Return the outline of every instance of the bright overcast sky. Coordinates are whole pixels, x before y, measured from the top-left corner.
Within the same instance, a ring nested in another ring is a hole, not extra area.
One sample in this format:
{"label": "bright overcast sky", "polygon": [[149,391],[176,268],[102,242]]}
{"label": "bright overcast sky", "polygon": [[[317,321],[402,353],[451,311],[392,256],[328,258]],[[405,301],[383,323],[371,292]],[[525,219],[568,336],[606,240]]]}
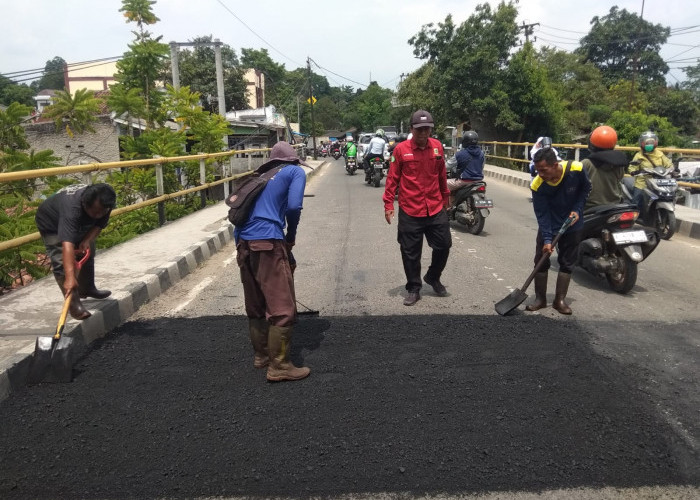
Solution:
{"label": "bright overcast sky", "polygon": [[[366,85],[371,79],[386,87],[395,88],[401,74],[413,71],[422,64],[413,55],[407,40],[419,31],[423,24],[440,22],[451,12],[457,24],[466,19],[479,2],[474,0],[352,0],[347,2],[322,0],[273,1],[209,0],[158,0],[153,9],[161,21],[149,28],[152,33],[163,36],[162,42],[185,42],[199,36],[211,35],[236,50],[240,56],[240,47],[267,48],[272,58],[290,70],[305,65],[307,56],[329,71],[313,68],[317,73],[324,74],[332,85]],[[8,0],[2,7],[3,42],[0,51],[0,74],[45,67],[46,61],[58,56],[73,63],[121,55],[133,39],[134,23],[126,23],[120,12],[121,0]],[[518,23],[541,23],[535,30],[537,45],[546,44],[569,50],[575,48],[576,40],[589,31],[591,17],[607,15],[612,4],[640,14],[643,0],[613,2],[598,0],[520,0]],[[700,24],[700,0],[645,0],[643,19],[676,29]],[[660,54],[666,59],[700,58],[700,25],[694,33],[672,36]],[[678,64],[671,64],[672,69],[667,81],[672,83],[685,77]]]}

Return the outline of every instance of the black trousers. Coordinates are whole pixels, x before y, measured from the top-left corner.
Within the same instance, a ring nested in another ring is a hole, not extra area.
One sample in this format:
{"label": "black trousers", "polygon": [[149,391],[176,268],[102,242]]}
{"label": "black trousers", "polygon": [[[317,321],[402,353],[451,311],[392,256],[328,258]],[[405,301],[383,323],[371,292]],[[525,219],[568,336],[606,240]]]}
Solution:
{"label": "black trousers", "polygon": [[[571,232],[567,231],[562,235],[557,244],[557,249],[559,268],[560,272],[571,274],[576,263],[577,258],[578,246],[582,239],[582,231]],[[536,240],[536,249],[534,261],[535,266],[543,254],[542,249],[544,243],[541,233],[538,229]],[[544,272],[549,270],[550,266],[550,259],[547,259],[540,270],[537,272]]]}
{"label": "black trousers", "polygon": [[434,216],[420,217],[413,217],[406,214],[403,210],[399,209],[398,226],[398,235],[397,240],[400,246],[403,265],[407,281],[405,290],[412,291],[419,291],[422,285],[421,270],[421,260],[424,235],[432,251],[431,263],[426,274],[432,280],[439,280],[448,260],[449,252],[452,243],[447,214],[444,209]]}

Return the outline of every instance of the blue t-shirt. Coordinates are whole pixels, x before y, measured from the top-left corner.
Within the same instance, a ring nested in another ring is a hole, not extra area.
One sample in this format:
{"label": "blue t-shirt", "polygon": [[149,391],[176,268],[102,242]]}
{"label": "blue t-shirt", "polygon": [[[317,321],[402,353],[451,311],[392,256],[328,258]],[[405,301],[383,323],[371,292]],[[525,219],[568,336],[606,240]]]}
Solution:
{"label": "blue t-shirt", "polygon": [[572,232],[582,230],[583,226],[583,219],[582,215],[585,202],[591,190],[591,183],[581,163],[577,162],[562,162],[563,168],[563,176],[557,184],[551,184],[544,181],[538,174],[531,183],[533,206],[540,230],[545,244],[552,242],[553,235],[558,232],[564,222],[572,211],[576,211],[579,216],[578,221],[567,230]]}
{"label": "blue t-shirt", "polygon": [[285,239],[284,229],[287,225],[286,241],[295,241],[297,228],[302,208],[306,179],[306,173],[300,165],[290,164],[284,167],[268,181],[263,190],[255,202],[247,223],[240,228],[235,228],[234,235],[236,242],[240,239],[249,241],[253,240],[274,239],[281,240]]}
{"label": "blue t-shirt", "polygon": [[456,153],[455,158],[457,161],[457,170],[460,174],[459,178],[467,180],[483,180],[483,169],[485,161],[485,157],[481,148],[477,145],[470,145],[466,148],[461,150]]}

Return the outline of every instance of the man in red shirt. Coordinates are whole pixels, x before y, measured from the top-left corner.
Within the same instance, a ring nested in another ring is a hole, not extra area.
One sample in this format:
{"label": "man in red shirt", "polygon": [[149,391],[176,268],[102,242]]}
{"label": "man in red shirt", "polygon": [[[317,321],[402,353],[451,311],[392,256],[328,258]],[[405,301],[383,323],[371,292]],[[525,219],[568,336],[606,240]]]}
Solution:
{"label": "man in red shirt", "polygon": [[411,123],[412,139],[399,143],[393,151],[383,199],[385,210],[385,219],[390,225],[394,214],[394,200],[397,189],[399,190],[398,240],[407,281],[406,288],[408,294],[403,304],[410,307],[420,300],[421,278],[421,258],[424,235],[432,251],[431,265],[422,280],[431,285],[438,296],[446,296],[447,292],[440,279],[447,262],[452,242],[446,210],[450,194],[447,184],[445,162],[441,143],[430,136],[434,124],[431,114],[424,110],[419,110],[412,114]]}

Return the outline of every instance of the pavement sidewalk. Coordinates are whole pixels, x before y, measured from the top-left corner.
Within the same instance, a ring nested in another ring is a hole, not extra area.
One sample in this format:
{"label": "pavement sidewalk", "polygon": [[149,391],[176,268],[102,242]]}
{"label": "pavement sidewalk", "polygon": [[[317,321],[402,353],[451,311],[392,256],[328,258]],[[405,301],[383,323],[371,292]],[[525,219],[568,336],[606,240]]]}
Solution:
{"label": "pavement sidewalk", "polygon": [[[678,224],[676,234],[682,235],[696,239],[700,239],[700,210],[690,208],[680,205],[676,205],[675,210],[676,219]],[[507,168],[490,165],[485,165],[484,173],[486,177],[492,177],[499,180],[517,185],[529,189],[531,178],[530,173],[512,170]]]}
{"label": "pavement sidewalk", "polygon": [[[227,221],[227,206],[220,202],[104,251],[99,251],[96,257],[96,283],[98,287],[110,289],[113,295],[104,300],[85,299],[83,303],[93,316],[83,321],[76,321],[69,317],[63,335],[74,337],[78,350],[82,350],[93,341],[102,337],[128,319],[137,309],[163,292],[190,273],[214,254],[224,249],[233,239],[233,226]],[[63,299],[52,275],[0,297],[0,402],[25,383],[28,367],[35,348],[36,337],[54,334]],[[305,168],[308,177],[319,171],[323,161],[306,160],[315,170]]]}

